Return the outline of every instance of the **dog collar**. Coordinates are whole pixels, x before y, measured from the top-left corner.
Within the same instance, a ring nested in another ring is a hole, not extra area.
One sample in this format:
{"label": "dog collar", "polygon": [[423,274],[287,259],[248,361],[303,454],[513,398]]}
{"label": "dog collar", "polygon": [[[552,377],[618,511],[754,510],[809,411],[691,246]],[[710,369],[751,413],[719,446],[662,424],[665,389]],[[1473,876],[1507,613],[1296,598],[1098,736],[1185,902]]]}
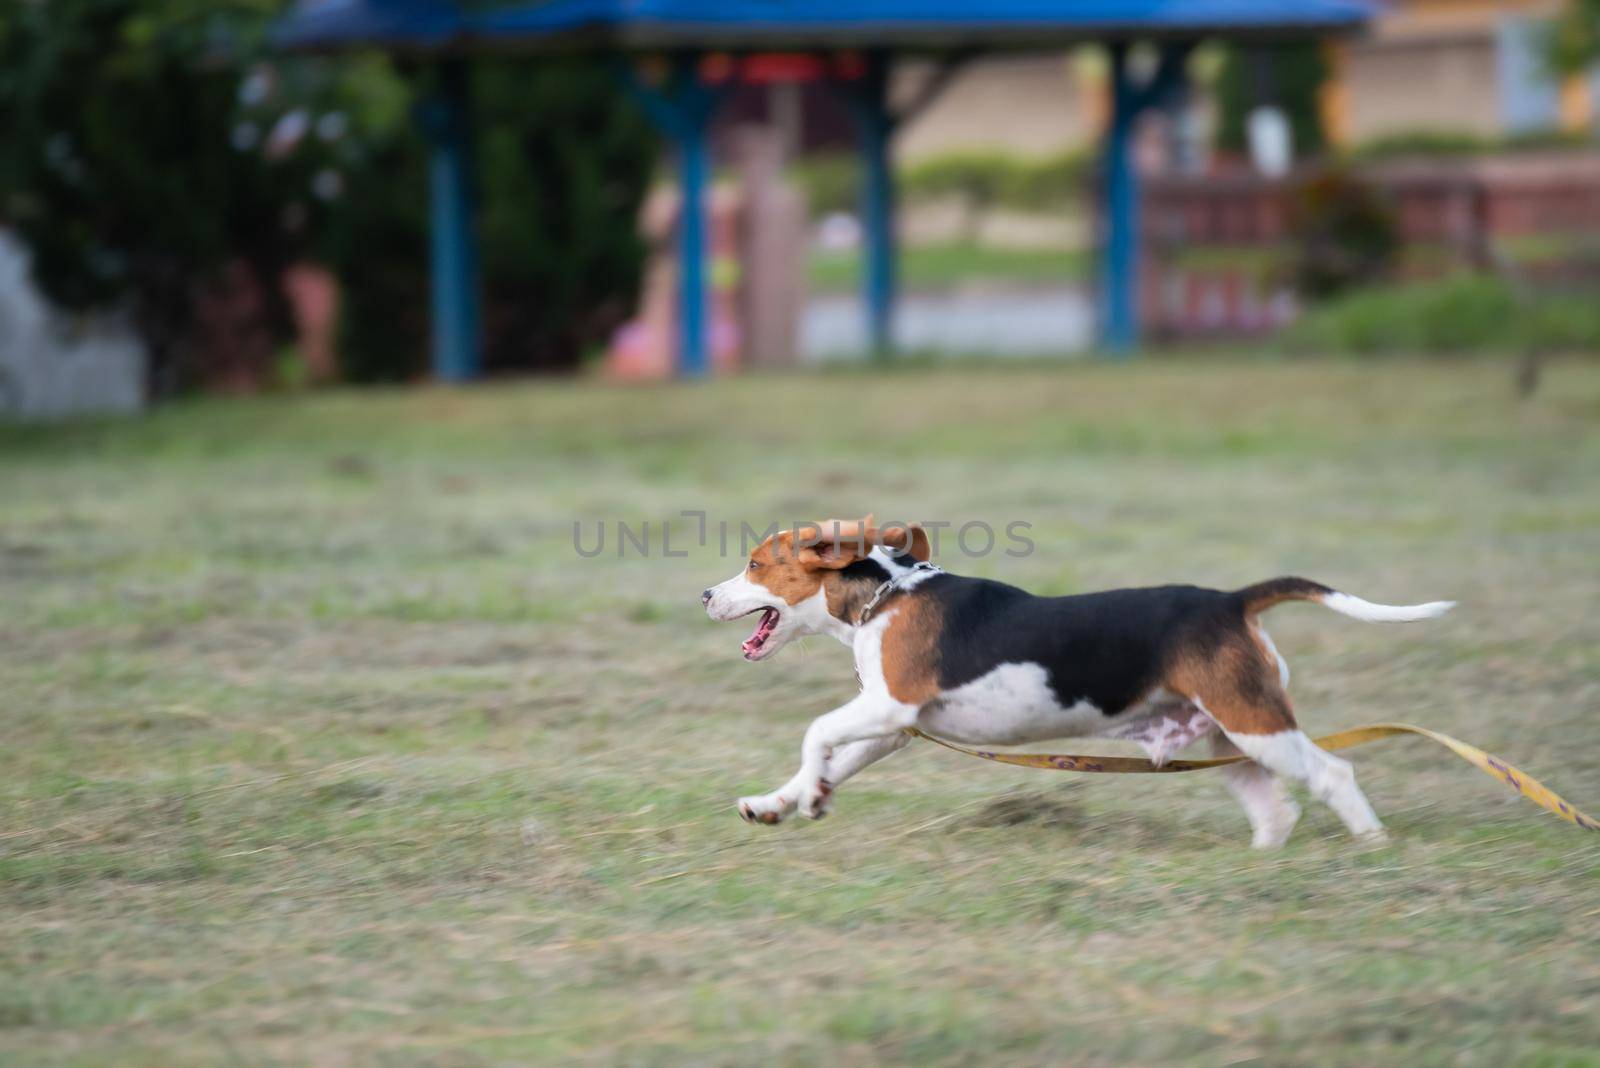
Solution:
{"label": "dog collar", "polygon": [[908,570],[879,584],[861,612],[856,625],[864,625],[883,599],[908,585],[915,576],[931,573],[943,573],[941,568],[926,561],[919,561]]}

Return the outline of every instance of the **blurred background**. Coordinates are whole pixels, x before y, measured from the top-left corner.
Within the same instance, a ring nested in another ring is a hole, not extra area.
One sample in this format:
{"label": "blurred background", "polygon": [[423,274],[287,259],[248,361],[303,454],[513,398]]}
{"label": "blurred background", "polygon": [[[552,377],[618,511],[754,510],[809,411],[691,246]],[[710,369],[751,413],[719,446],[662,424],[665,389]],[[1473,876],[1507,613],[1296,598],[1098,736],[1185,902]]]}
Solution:
{"label": "blurred background", "polygon": [[[687,1064],[1594,1065],[1600,1045],[1600,846],[1426,742],[1390,742],[1350,754],[1394,843],[1362,850],[1313,802],[1285,851],[1255,855],[1238,805],[1207,775],[1074,776],[992,766],[917,742],[844,786],[828,820],[750,827],[733,806],[790,776],[806,724],[856,691],[848,652],[820,637],[755,666],[738,655],[747,629],[706,621],[698,592],[741,568],[740,530],[835,516],[948,524],[937,564],[1051,594],[1178,581],[1223,588],[1299,573],[1381,602],[1459,601],[1444,619],[1393,629],[1287,605],[1269,618],[1308,732],[1400,719],[1449,732],[1500,755],[1592,814],[1600,804],[1600,19],[1598,0],[808,0],[0,0],[0,1063],[31,1066]],[[1024,526],[1032,553],[975,552],[956,530]],[[1039,748],[1127,752],[1099,740]]]}
{"label": "blurred background", "polygon": [[[186,392],[256,392],[309,386],[595,369],[614,377],[652,377],[910,353],[1061,358],[1146,345],[1243,344],[1317,353],[1593,349],[1600,340],[1593,295],[1600,268],[1600,86],[1594,8],[1583,0],[1407,0],[1384,5],[1169,5],[1156,15],[1120,5],[899,6],[787,16],[755,5],[694,9],[394,0],[255,1],[18,0],[0,20],[5,75],[0,87],[0,411],[17,416],[135,408]],[[682,225],[683,181],[694,183],[691,226]]]}

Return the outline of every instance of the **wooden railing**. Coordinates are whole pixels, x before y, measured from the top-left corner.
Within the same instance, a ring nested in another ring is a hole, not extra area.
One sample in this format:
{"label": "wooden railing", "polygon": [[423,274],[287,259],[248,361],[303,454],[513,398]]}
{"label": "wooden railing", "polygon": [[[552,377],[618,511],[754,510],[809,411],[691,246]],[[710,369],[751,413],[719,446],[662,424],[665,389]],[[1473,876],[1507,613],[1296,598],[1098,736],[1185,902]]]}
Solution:
{"label": "wooden railing", "polygon": [[[1600,155],[1564,154],[1555,156],[1370,167],[1362,172],[1394,214],[1403,248],[1399,268],[1403,277],[1430,277],[1458,270],[1510,270],[1539,284],[1600,284]],[[1262,335],[1286,324],[1298,314],[1300,304],[1288,275],[1293,241],[1291,205],[1303,175],[1275,181],[1247,173],[1146,179],[1142,215],[1143,258],[1142,319],[1147,337],[1169,339]]]}

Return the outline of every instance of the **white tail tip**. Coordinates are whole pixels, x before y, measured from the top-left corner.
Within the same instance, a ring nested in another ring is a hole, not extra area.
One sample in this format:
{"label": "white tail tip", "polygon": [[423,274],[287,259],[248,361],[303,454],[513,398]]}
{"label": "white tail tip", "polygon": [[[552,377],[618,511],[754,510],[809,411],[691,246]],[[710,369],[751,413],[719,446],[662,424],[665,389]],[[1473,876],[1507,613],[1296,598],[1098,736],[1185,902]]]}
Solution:
{"label": "white tail tip", "polygon": [[1454,601],[1440,601],[1408,606],[1398,606],[1378,604],[1340,592],[1334,592],[1322,597],[1322,605],[1337,612],[1360,620],[1372,622],[1408,622],[1434,618],[1442,615],[1456,605]]}

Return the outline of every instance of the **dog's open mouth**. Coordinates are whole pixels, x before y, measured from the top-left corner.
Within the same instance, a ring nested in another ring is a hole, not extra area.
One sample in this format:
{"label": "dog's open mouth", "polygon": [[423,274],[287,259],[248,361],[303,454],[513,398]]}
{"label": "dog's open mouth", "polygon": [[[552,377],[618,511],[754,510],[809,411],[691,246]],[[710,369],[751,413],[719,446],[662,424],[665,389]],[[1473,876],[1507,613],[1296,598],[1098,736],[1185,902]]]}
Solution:
{"label": "dog's open mouth", "polygon": [[752,660],[759,658],[766,643],[776,629],[780,616],[779,611],[771,607],[761,608],[761,618],[755,631],[741,646],[745,658]]}

